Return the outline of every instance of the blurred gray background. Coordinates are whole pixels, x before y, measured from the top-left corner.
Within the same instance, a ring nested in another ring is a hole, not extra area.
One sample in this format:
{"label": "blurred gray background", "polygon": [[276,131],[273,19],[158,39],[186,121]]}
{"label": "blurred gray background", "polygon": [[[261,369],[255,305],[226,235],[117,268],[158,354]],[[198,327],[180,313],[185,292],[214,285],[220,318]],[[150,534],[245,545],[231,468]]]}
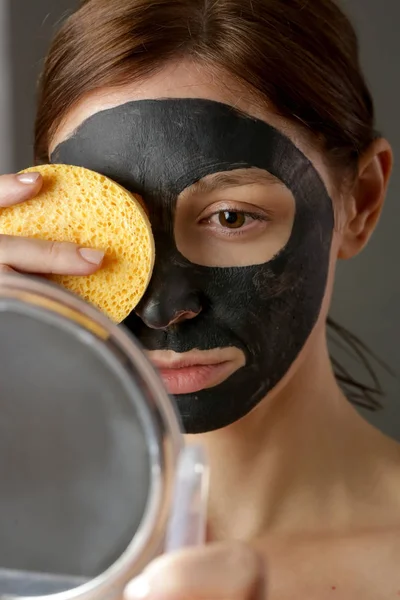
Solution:
{"label": "blurred gray background", "polygon": [[[398,373],[399,380],[378,369],[380,378],[387,393],[384,410],[373,414],[365,413],[366,417],[389,434],[400,440],[400,294],[398,230],[400,223],[400,167],[394,173],[385,211],[380,226],[368,248],[359,258],[340,265],[332,311],[334,317],[356,334]],[[34,119],[36,81],[49,39],[60,19],[78,5],[77,0],[0,0],[0,173],[9,172],[28,166],[32,161],[32,128]],[[364,67],[376,101],[378,127],[392,142],[396,155],[400,157],[400,86],[399,69],[400,39],[398,35],[398,24],[400,20],[400,0],[342,0],[342,4],[353,18],[359,33]]]}

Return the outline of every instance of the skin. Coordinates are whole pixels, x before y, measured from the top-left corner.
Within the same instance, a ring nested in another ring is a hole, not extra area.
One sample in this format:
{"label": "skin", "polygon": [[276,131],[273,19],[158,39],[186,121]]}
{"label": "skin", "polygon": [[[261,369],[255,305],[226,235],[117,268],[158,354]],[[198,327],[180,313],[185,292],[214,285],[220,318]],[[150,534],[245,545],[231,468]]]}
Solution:
{"label": "skin", "polygon": [[[126,591],[127,597],[167,598],[171,600],[209,598],[293,600],[322,600],[326,598],[386,600],[400,596],[398,569],[400,557],[400,453],[398,445],[365,422],[349,404],[340,390],[332,373],[326,342],[325,320],[329,307],[337,260],[352,258],[363,249],[377,224],[385,196],[392,164],[391,148],[385,140],[377,140],[360,159],[356,180],[341,191],[320,149],[300,131],[277,115],[271,108],[259,107],[251,93],[226,75],[186,62],[172,65],[140,84],[98,91],[87,96],[69,113],[52,141],[50,151],[88,117],[98,111],[136,99],[168,97],[206,98],[227,103],[268,122],[289,136],[312,162],[322,177],[335,205],[336,225],[331,254],[329,280],[319,320],[301,354],[278,386],[245,418],[224,429],[195,437],[208,449],[212,475],[209,514],[209,546],[158,559],[148,569],[141,580]],[[91,273],[98,267],[82,260],[77,248],[2,238],[0,242],[0,261],[6,269],[38,272],[41,261],[49,272],[63,268],[67,272]],[[0,178],[0,205],[9,205],[34,196],[40,188],[40,180],[32,184],[19,184],[12,175]],[[246,197],[246,186],[242,186],[243,202]],[[287,219],[292,219],[288,202]]]}

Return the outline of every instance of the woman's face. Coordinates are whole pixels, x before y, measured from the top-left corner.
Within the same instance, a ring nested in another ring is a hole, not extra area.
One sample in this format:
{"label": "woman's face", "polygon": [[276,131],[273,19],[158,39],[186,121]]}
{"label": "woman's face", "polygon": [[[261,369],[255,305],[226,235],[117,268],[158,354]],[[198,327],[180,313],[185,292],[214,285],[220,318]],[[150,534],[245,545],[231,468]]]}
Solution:
{"label": "woman's face", "polygon": [[281,380],[290,376],[314,329],[324,320],[329,302],[331,281],[341,236],[334,228],[333,209],[336,193],[330,173],[320,152],[275,112],[259,108],[252,95],[232,79],[187,62],[170,67],[142,83],[111,90],[101,90],[86,97],[67,116],[49,148],[52,162],[72,163],[102,172],[143,197],[149,213],[156,244],[156,266],[147,294],[125,324],[135,333],[160,369],[170,393],[175,395],[187,433],[208,431],[229,425],[251,411]]}

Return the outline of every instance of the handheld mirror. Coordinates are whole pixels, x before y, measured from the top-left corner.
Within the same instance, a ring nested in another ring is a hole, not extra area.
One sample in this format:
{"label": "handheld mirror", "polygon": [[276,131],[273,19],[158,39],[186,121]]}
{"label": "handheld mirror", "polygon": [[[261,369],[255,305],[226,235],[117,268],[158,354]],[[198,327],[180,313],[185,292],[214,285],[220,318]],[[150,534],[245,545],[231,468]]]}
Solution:
{"label": "handheld mirror", "polygon": [[1,273],[0,283],[0,598],[53,596],[59,600],[119,597],[126,583],[165,547],[174,502],[179,461],[184,447],[176,412],[158,377],[136,342],[123,328],[114,325],[98,311],[55,285],[37,279]]}

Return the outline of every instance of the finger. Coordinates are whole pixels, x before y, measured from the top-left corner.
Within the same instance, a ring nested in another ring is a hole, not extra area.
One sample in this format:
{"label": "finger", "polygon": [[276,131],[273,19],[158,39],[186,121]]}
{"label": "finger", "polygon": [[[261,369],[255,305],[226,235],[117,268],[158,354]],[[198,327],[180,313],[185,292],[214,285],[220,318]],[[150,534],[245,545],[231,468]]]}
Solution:
{"label": "finger", "polygon": [[14,175],[4,175],[0,176],[0,207],[6,207],[18,204],[32,198],[38,194],[43,184],[43,180],[40,173],[30,172]]}
{"label": "finger", "polygon": [[239,544],[229,544],[190,549],[183,552],[164,556],[156,561],[145,571],[143,575],[135,580],[127,587],[125,596],[126,600],[134,600],[146,598],[150,600],[212,600],[266,600],[266,591],[263,561],[256,552],[246,546]]}
{"label": "finger", "polygon": [[54,274],[87,275],[93,273],[101,266],[104,255],[103,251],[80,247],[68,242],[52,242],[14,236],[1,235],[0,240],[0,263],[8,266],[18,271],[41,274]]}

